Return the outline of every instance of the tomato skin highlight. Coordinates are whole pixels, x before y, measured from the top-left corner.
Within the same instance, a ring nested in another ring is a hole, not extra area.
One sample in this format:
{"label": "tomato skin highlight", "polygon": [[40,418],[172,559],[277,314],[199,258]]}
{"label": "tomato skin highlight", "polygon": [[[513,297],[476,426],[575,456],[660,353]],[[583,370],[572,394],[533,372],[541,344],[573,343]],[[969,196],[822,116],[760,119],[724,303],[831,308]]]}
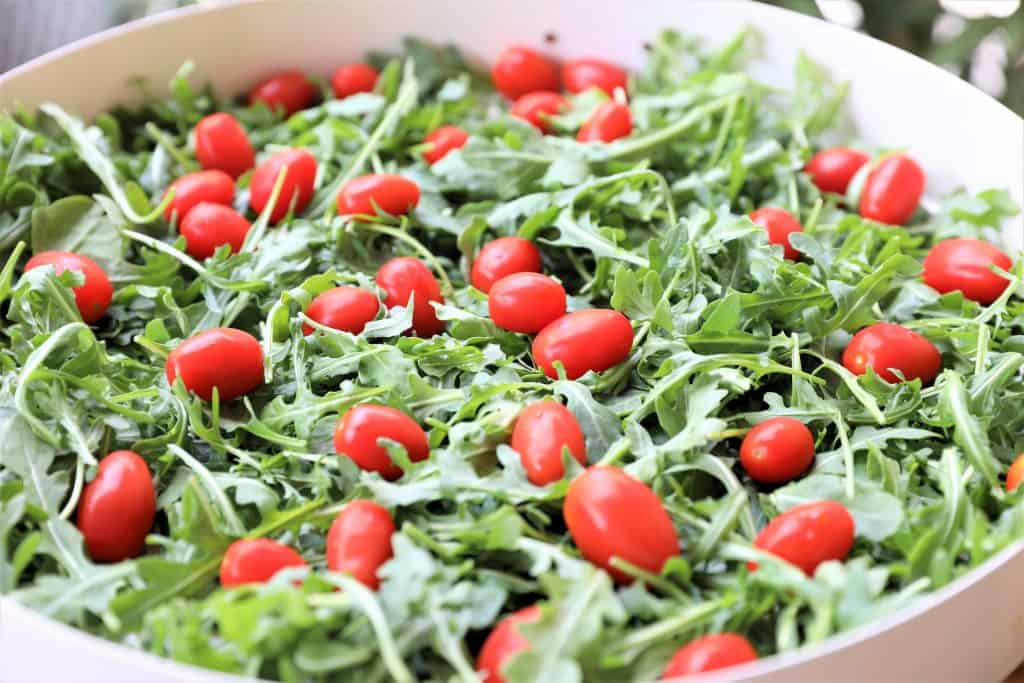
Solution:
{"label": "tomato skin highlight", "polygon": [[584,435],[576,418],[564,405],[552,400],[544,400],[531,404],[522,410],[516,420],[510,440],[510,446],[519,453],[525,470],[531,483],[542,486],[561,479],[565,474],[562,459],[563,448],[567,447],[575,460],[586,468],[586,449]]}
{"label": "tomato skin highlight", "polygon": [[1007,492],[1014,491],[1024,479],[1024,453],[1020,453],[1014,461],[1007,472],[1006,481],[1006,488]]}
{"label": "tomato skin highlight", "polygon": [[123,450],[110,453],[100,460],[97,476],[84,486],[77,510],[76,523],[84,538],[87,551],[93,560],[99,562],[117,562],[140,555],[144,549],[146,536],[152,528],[156,506],[156,496],[149,468],[141,456],[131,451]]}
{"label": "tomato skin highlight", "polygon": [[181,378],[186,389],[206,401],[210,401],[215,387],[221,401],[230,401],[251,391],[263,383],[264,366],[262,349],[258,340],[246,332],[231,328],[216,328],[203,331],[181,342],[170,354],[166,362],[166,375],[169,384],[173,385],[177,378]]}
{"label": "tomato skin highlight", "polygon": [[220,584],[225,587],[234,587],[249,584],[267,582],[280,570],[290,567],[305,567],[306,563],[300,554],[292,548],[269,538],[245,538],[234,541],[228,548],[221,563],[219,575]]}
{"label": "tomato skin highlight", "polygon": [[307,207],[314,193],[314,184],[317,171],[317,162],[311,153],[303,149],[289,149],[280,152],[262,162],[253,173],[250,185],[250,206],[255,213],[261,214],[269,202],[276,182],[282,168],[288,168],[281,190],[270,216],[270,222],[275,224],[286,216],[294,200],[294,213],[299,214]]}
{"label": "tomato skin highlight", "polygon": [[487,637],[479,653],[476,664],[477,672],[486,673],[483,683],[505,683],[500,673],[502,666],[517,653],[530,649],[530,642],[518,632],[517,625],[537,622],[541,616],[540,608],[536,605],[531,605],[506,617],[499,622]]}
{"label": "tomato skin highlight", "polygon": [[[807,576],[813,576],[817,567],[824,561],[845,559],[854,543],[855,523],[847,509],[837,501],[825,500],[799,505],[777,516],[768,523],[755,538],[755,547],[773,554],[803,570]],[[757,568],[751,563],[751,569]]]}
{"label": "tomato skin highlight", "polygon": [[450,151],[463,147],[469,139],[469,134],[463,129],[457,126],[450,125],[438,128],[425,137],[424,142],[432,146],[423,152],[423,158],[428,164],[432,165],[446,156]]}
{"label": "tomato skin highlight", "polygon": [[795,217],[786,210],[776,207],[765,207],[750,213],[750,220],[766,229],[769,243],[775,245],[783,247],[785,258],[789,260],[800,260],[801,252],[797,251],[790,243],[790,234],[804,231],[803,227]]}
{"label": "tomato skin highlight", "polygon": [[472,285],[481,292],[488,293],[495,282],[509,275],[525,272],[540,273],[542,269],[541,254],[534,242],[519,237],[511,236],[496,239],[484,245],[475,258],[471,270],[470,280]]}
{"label": "tomato skin highlight", "polygon": [[201,202],[194,207],[180,224],[179,233],[186,238],[186,252],[194,258],[201,260],[212,257],[219,247],[226,244],[231,246],[231,253],[239,253],[252,224],[229,206],[205,202]]}
{"label": "tomato skin highlight", "polygon": [[377,574],[378,569],[393,556],[391,538],[396,529],[393,520],[387,509],[370,500],[357,500],[349,503],[338,513],[328,532],[326,540],[326,554],[327,566],[331,571],[347,573],[372,590],[377,590],[381,584]]}
{"label": "tomato skin highlight", "polygon": [[601,372],[621,363],[628,358],[633,342],[633,331],[629,320],[620,312],[608,309],[586,309],[566,314],[548,325],[535,337],[532,348],[535,363],[550,378],[554,379],[558,377],[554,362],[561,361],[568,379],[577,379],[589,371]]}
{"label": "tomato skin highlight", "polygon": [[195,127],[194,132],[196,158],[204,170],[219,170],[236,179],[255,165],[255,153],[245,130],[233,115],[222,112],[205,116]]}
{"label": "tomato skin highlight", "polygon": [[628,76],[624,70],[610,62],[593,58],[580,58],[565,62],[562,67],[562,80],[566,90],[571,93],[579,93],[594,87],[601,89],[609,96],[613,95],[616,88],[627,89]]}
{"label": "tomato skin highlight", "polygon": [[232,206],[236,186],[233,178],[223,171],[215,170],[205,170],[187,174],[174,181],[169,187],[167,193],[174,191],[174,197],[165,210],[164,216],[167,221],[171,221],[176,214],[179,225],[193,208],[203,202]]}
{"label": "tomato skin highlight", "polygon": [[352,408],[339,420],[334,433],[333,441],[337,454],[349,457],[363,470],[377,472],[388,481],[400,478],[403,472],[391,459],[385,448],[377,443],[380,438],[390,439],[404,446],[411,461],[418,462],[426,459],[429,455],[429,446],[426,434],[417,422],[403,412],[387,406],[371,404],[363,404]]}
{"label": "tomato skin highlight", "polygon": [[740,450],[740,460],[745,470],[754,480],[764,483],[781,483],[795,479],[806,471],[814,460],[815,452],[814,438],[809,429],[800,421],[790,417],[774,417],[757,425],[744,437]]}
{"label": "tomato skin highlight", "polygon": [[696,639],[677,650],[671,659],[662,676],[665,679],[690,675],[721,669],[757,660],[758,656],[756,651],[746,638],[734,633],[708,634]]}
{"label": "tomato skin highlight", "polygon": [[420,198],[419,186],[415,182],[400,175],[390,174],[367,174],[350,180],[341,189],[337,197],[337,207],[339,215],[376,214],[374,203],[380,210],[395,216],[404,215],[417,206]]}
{"label": "tomato skin highlight", "polygon": [[500,328],[513,332],[533,334],[539,331],[566,313],[566,293],[561,284],[549,277],[536,273],[516,273],[503,278],[493,285],[488,296],[488,308],[491,319]]}
{"label": "tomato skin highlight", "polygon": [[75,253],[59,251],[45,251],[35,255],[25,264],[24,273],[43,266],[53,266],[57,275],[69,270],[79,272],[84,276],[83,284],[72,289],[76,305],[84,322],[91,325],[103,318],[112,300],[113,294],[113,287],[103,268],[90,258]]}
{"label": "tomato skin highlight", "polygon": [[679,554],[680,544],[670,518],[657,495],[645,484],[633,478],[617,467],[595,465],[586,470],[569,485],[563,508],[565,521],[574,542],[584,557],[593,564],[605,570],[619,583],[630,583],[634,579],[611,565],[611,558],[617,557],[654,574],[659,574],[665,562]]}
{"label": "tomato skin highlight", "polygon": [[249,95],[249,104],[253,105],[260,101],[272,110],[284,109],[285,113],[289,116],[309,106],[317,98],[317,88],[306,77],[301,71],[285,71],[274,75],[254,86]]}
{"label": "tomato skin highlight", "polygon": [[805,165],[804,170],[811,178],[814,183],[821,191],[839,194],[845,194],[852,179],[861,168],[870,161],[869,155],[858,150],[842,147],[837,147],[823,150],[816,153]]}
{"label": "tomato skin highlight", "polygon": [[538,91],[526,94],[516,99],[509,112],[512,116],[526,121],[545,134],[550,132],[548,117],[556,115],[569,108],[569,101],[557,93],[548,91]]}
{"label": "tomato skin highlight", "polygon": [[988,242],[969,238],[958,238],[941,241],[931,248],[923,263],[923,278],[925,283],[942,294],[960,290],[966,298],[987,306],[999,298],[1010,284],[1009,280],[991,270],[990,266],[994,265],[1005,271],[1012,269],[1012,260],[1007,254]]}
{"label": "tomato skin highlight", "polygon": [[627,137],[632,131],[632,120],[631,113],[627,105],[614,102],[605,102],[597,107],[578,132],[577,137],[578,142],[611,142],[620,138]]}
{"label": "tomato skin highlight", "polygon": [[860,197],[859,212],[865,218],[892,225],[902,225],[909,220],[917,208],[925,186],[925,174],[917,163],[905,155],[895,155],[882,160],[868,175]]}
{"label": "tomato skin highlight", "polygon": [[902,381],[891,369],[899,369],[907,380],[919,379],[926,385],[933,381],[941,369],[942,361],[940,352],[933,344],[920,334],[896,324],[883,322],[866,327],[855,334],[843,352],[843,364],[851,372],[857,375],[864,375],[870,366],[885,382],[894,383]]}
{"label": "tomato skin highlight", "polygon": [[494,87],[506,97],[514,100],[527,93],[541,90],[556,91],[559,87],[558,69],[553,62],[535,50],[521,45],[512,45],[501,52],[492,68],[492,80]]}
{"label": "tomato skin highlight", "polygon": [[[361,333],[367,324],[376,318],[380,308],[380,302],[374,294],[366,290],[352,286],[340,286],[324,292],[315,297],[305,312],[308,317],[325,326],[330,328],[355,334]],[[303,333],[308,336],[314,332],[314,328],[307,324],[303,324]]]}
{"label": "tomato skin highlight", "polygon": [[334,72],[331,79],[331,86],[336,98],[343,99],[354,94],[374,91],[379,74],[376,69],[366,63],[354,63],[340,66]]}
{"label": "tomato skin highlight", "polygon": [[420,260],[410,257],[396,257],[383,264],[376,274],[376,283],[387,293],[384,303],[387,308],[406,306],[414,293],[413,331],[417,336],[430,337],[444,330],[444,322],[438,319],[435,310],[430,302],[444,302],[440,286],[430,269]]}

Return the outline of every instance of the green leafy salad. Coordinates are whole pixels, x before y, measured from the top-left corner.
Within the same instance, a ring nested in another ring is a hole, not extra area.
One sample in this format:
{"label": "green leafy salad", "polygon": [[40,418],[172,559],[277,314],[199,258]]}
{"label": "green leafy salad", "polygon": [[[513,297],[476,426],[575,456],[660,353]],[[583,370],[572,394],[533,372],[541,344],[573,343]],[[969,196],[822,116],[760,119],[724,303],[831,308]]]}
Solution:
{"label": "green leafy salad", "polygon": [[760,83],[746,69],[758,52],[758,34],[747,29],[713,51],[672,30],[659,35],[636,73],[590,55],[556,64],[538,50],[511,45],[482,73],[454,49],[408,39],[400,54],[371,54],[365,64],[344,64],[329,78],[283,70],[234,100],[192,82],[187,64],[162,95],[143,85],[142,104],[83,121],[53,103],[0,116],[0,593],[41,613],[125,646],[200,667],[281,681],[621,682],[694,674],[804,647],[899,610],[970,571],[1021,538],[1024,431],[1024,259],[1000,246],[1000,225],[1019,210],[1003,189],[934,197],[910,151],[861,145],[843,115],[844,87],[803,56],[788,92]]}

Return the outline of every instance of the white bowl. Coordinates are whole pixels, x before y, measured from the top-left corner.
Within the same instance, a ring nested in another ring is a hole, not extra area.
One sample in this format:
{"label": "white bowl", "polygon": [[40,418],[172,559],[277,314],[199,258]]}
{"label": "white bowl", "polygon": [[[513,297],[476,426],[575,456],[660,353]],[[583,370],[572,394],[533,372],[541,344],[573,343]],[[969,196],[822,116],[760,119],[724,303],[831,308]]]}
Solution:
{"label": "white bowl", "polygon": [[[237,4],[206,6],[169,13],[95,36],[43,57],[0,77],[0,108],[18,102],[31,106],[50,100],[88,117],[135,96],[128,78],[142,75],[159,88],[187,58],[197,62],[196,82],[210,81],[222,92],[243,91],[260,77],[287,66],[321,74],[372,49],[396,48],[405,34],[457,44],[473,57],[487,63],[509,42],[533,44],[559,56],[598,55],[635,67],[644,61],[643,43],[667,26],[706,36],[712,44],[723,42],[745,23],[754,26],[764,37],[758,76],[769,83],[786,86],[799,48],[830,69],[835,77],[852,81],[847,106],[864,139],[878,145],[908,148],[928,173],[927,193],[934,196],[963,185],[972,190],[1007,187],[1018,204],[1024,202],[1024,121],[996,101],[933,65],[873,39],[815,19],[760,4],[727,0],[660,0],[575,3],[546,0],[494,0],[413,2],[409,0],[251,0]],[[1024,602],[1017,597],[1024,568],[1024,541],[952,584],[920,599],[913,607],[801,651],[769,658],[699,680],[790,681],[885,680],[998,681],[1024,658]],[[0,596],[0,682],[235,681],[239,679],[185,667],[106,642],[36,615]],[[1024,245],[1024,224],[1019,216],[1006,226],[1006,240],[1014,249]],[[558,38],[553,44],[544,42],[550,32]]]}

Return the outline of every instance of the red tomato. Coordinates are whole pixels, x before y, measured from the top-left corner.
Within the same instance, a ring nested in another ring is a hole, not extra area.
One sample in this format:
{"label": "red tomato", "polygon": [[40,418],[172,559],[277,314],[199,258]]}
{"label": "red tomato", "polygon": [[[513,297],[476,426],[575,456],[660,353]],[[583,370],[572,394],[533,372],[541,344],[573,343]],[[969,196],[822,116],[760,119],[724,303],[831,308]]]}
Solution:
{"label": "red tomato", "polygon": [[555,92],[545,91],[539,91],[526,94],[516,99],[510,110],[511,116],[527,121],[541,131],[546,133],[550,130],[547,118],[556,115],[569,108],[569,101]]}
{"label": "red tomato", "polygon": [[372,66],[362,63],[357,63],[339,66],[335,71],[331,80],[333,92],[338,99],[342,99],[354,94],[373,91],[377,81],[378,73]]}
{"label": "red tomato", "polygon": [[409,257],[398,257],[390,260],[381,266],[376,275],[376,283],[386,292],[385,307],[406,306],[414,293],[413,330],[418,336],[429,337],[444,330],[444,322],[437,318],[435,310],[430,302],[444,302],[438,282],[428,267],[417,259]]}
{"label": "red tomato", "polygon": [[740,449],[740,461],[746,471],[754,480],[765,483],[782,483],[794,479],[807,470],[813,461],[815,454],[814,438],[809,429],[800,421],[789,417],[775,417],[757,425],[745,436]]}
{"label": "red tomato", "polygon": [[76,304],[83,321],[87,324],[94,324],[104,316],[112,300],[113,294],[113,287],[104,270],[92,259],[75,253],[59,251],[45,251],[33,256],[25,265],[24,273],[42,266],[53,266],[57,275],[69,270],[81,273],[84,278],[83,284],[72,289]]}
{"label": "red tomato", "polygon": [[722,633],[707,635],[696,639],[676,651],[662,675],[664,679],[686,676],[725,668],[753,661],[758,658],[757,653],[747,639],[735,633]]}
{"label": "red tomato", "polygon": [[463,147],[469,139],[469,133],[457,126],[444,126],[435,130],[426,136],[424,142],[432,146],[423,152],[423,158],[427,163],[432,165],[446,156],[450,151]]}
{"label": "red tomato", "polygon": [[667,560],[679,554],[679,541],[670,518],[657,495],[647,486],[616,467],[594,465],[577,477],[569,486],[564,503],[563,515],[572,538],[583,556],[592,563],[606,570],[620,583],[629,583],[633,578],[611,566],[611,558],[617,557],[651,573],[658,574]]}
{"label": "red tomato", "polygon": [[262,384],[264,369],[262,349],[256,338],[245,332],[230,328],[216,328],[203,331],[181,342],[170,354],[166,362],[166,374],[168,382],[173,385],[176,379],[180,376],[186,389],[207,401],[211,400],[215,387],[221,401],[228,401],[245,394]]}
{"label": "red tomato", "polygon": [[294,201],[294,213],[299,215],[306,207],[312,198],[317,170],[317,162],[314,156],[304,149],[289,149],[278,153],[262,162],[253,173],[250,185],[250,206],[255,213],[262,213],[269,202],[276,182],[282,168],[287,169],[281,190],[270,216],[270,223],[276,223],[286,216]]}
{"label": "red tomato", "polygon": [[473,262],[470,279],[473,286],[484,293],[488,293],[492,285],[499,280],[514,273],[530,272],[537,273],[541,272],[541,254],[534,242],[518,237],[502,237],[485,244],[479,252]]}
{"label": "red tomato", "polygon": [[493,285],[488,296],[488,307],[491,318],[498,327],[515,332],[532,334],[538,332],[552,322],[566,313],[566,293],[561,284],[549,277],[536,273],[516,273],[503,278]]}
{"label": "red tomato", "polygon": [[420,198],[419,186],[413,181],[402,176],[393,174],[367,174],[350,180],[341,189],[337,197],[337,206],[339,215],[351,215],[362,214],[373,215],[377,213],[374,206],[387,213],[396,216],[405,214],[417,206]]}
{"label": "red tomato", "polygon": [[568,379],[577,379],[589,371],[601,372],[621,363],[628,358],[633,342],[633,331],[629,321],[624,315],[616,311],[605,309],[587,309],[567,314],[549,324],[535,337],[532,348],[535,363],[552,379],[558,377],[554,362],[561,362]]}
{"label": "red tomato", "polygon": [[870,171],[860,196],[859,211],[863,217],[883,223],[895,225],[901,225],[911,218],[917,208],[924,189],[925,181],[924,172],[918,164],[905,155],[895,155],[885,159]]}
{"label": "red tomato", "polygon": [[940,351],[923,336],[896,324],[882,322],[866,327],[855,334],[843,353],[843,364],[851,372],[857,375],[864,375],[870,366],[879,377],[890,383],[902,381],[892,370],[899,370],[906,380],[920,379],[923,384],[928,384],[936,377],[942,366]]}
{"label": "red tomato", "polygon": [[979,239],[960,238],[941,241],[931,249],[923,262],[925,283],[942,294],[959,290],[968,299],[987,305],[998,299],[1009,285],[1010,281],[990,269],[993,265],[1007,271],[1013,266],[1009,256],[996,247]]}
{"label": "red tomato", "polygon": [[754,544],[757,548],[773,554],[803,570],[808,576],[812,576],[821,563],[831,560],[844,560],[854,544],[855,524],[853,518],[843,505],[835,501],[827,500],[799,505],[779,515],[770,521],[756,537]]}
{"label": "red tomato", "polygon": [[[306,311],[308,317],[327,327],[356,334],[361,333],[367,324],[376,318],[380,305],[378,298],[371,292],[354,286],[340,286],[324,292],[315,297]],[[304,323],[303,330],[305,335],[313,334],[314,328]]]}
{"label": "red tomato", "polygon": [[814,183],[821,191],[841,194],[845,194],[850,182],[860,168],[870,160],[869,155],[858,150],[842,147],[821,150],[813,156],[807,163],[804,170],[811,178]]}
{"label": "red tomato", "polygon": [[784,258],[791,260],[799,260],[802,254],[790,244],[790,234],[798,232],[803,232],[803,228],[797,219],[791,214],[783,209],[775,207],[765,207],[750,213],[750,219],[765,229],[768,235],[768,240],[770,244],[782,246],[784,250]]}
{"label": "red tomato", "polygon": [[630,111],[627,105],[611,101],[599,105],[579,130],[577,137],[578,142],[610,142],[628,136],[632,130],[632,120]]}
{"label": "red tomato", "polygon": [[393,556],[391,537],[395,531],[395,526],[389,511],[373,501],[358,500],[349,503],[338,513],[329,530],[326,541],[326,560],[330,571],[347,573],[371,589],[376,591],[381,584],[376,571]]}
{"label": "red tomato", "polygon": [[149,469],[142,457],[131,451],[124,450],[110,453],[99,462],[97,476],[83,488],[77,511],[77,525],[84,538],[86,548],[91,558],[98,562],[116,562],[138,556],[144,548],[146,536],[152,528],[156,506],[156,496]]}
{"label": "red tomato", "polygon": [[247,584],[267,582],[280,570],[290,567],[305,567],[306,563],[300,554],[290,547],[268,538],[247,538],[234,541],[226,551],[220,567],[220,584],[225,587],[234,587]]}
{"label": "red tomato", "polygon": [[253,148],[245,131],[235,117],[230,114],[221,112],[204,117],[194,128],[196,156],[202,168],[209,170],[220,170],[235,179],[255,165],[255,154]]}
{"label": "red tomato", "polygon": [[564,474],[562,459],[563,448],[568,448],[573,458],[586,468],[586,447],[583,433],[574,415],[564,406],[556,401],[546,400],[528,405],[517,417],[510,441],[511,447],[519,453],[529,479],[535,485],[542,486],[562,478]]}
{"label": "red tomato", "polygon": [[504,679],[501,675],[501,669],[507,661],[520,652],[531,649],[529,641],[519,633],[517,625],[533,623],[541,618],[539,606],[533,605],[516,612],[501,620],[488,636],[479,653],[477,660],[477,671],[485,675],[482,683],[504,683]]}
{"label": "red tomato", "polygon": [[505,49],[498,57],[492,69],[492,80],[495,88],[507,98],[514,100],[527,93],[541,90],[554,91],[559,89],[558,70],[554,63],[536,51],[524,46],[514,45]]}
{"label": "red tomato", "polygon": [[317,97],[317,89],[301,71],[286,71],[277,74],[259,83],[250,91],[249,98],[250,106],[260,101],[272,110],[284,109],[288,116],[300,110],[307,108]]}
{"label": "red tomato", "polygon": [[378,472],[386,479],[393,480],[401,477],[402,471],[391,459],[386,449],[377,442],[382,437],[397,442],[404,447],[411,461],[418,462],[429,457],[429,446],[425,432],[413,419],[404,413],[388,406],[365,404],[353,407],[338,421],[333,438],[336,453],[350,457],[362,470]]}
{"label": "red tomato", "polygon": [[1014,461],[1008,471],[1006,478],[1006,488],[1008,492],[1016,489],[1024,478],[1024,453],[1021,453]]}
{"label": "red tomato", "polygon": [[582,58],[568,61],[562,66],[561,75],[566,90],[572,93],[579,93],[594,87],[599,88],[611,97],[617,87],[626,90],[628,77],[624,70],[613,64],[602,60],[590,58]]}
{"label": "red tomato", "polygon": [[179,233],[186,238],[186,251],[195,258],[201,260],[212,257],[219,246],[230,245],[232,253],[239,252],[251,227],[250,222],[229,206],[206,202],[202,202],[194,207],[180,224]]}
{"label": "red tomato", "polygon": [[222,171],[216,170],[206,170],[187,174],[179,178],[169,186],[168,193],[174,190],[174,197],[164,212],[164,218],[170,222],[176,213],[178,224],[182,222],[192,208],[202,202],[206,202],[230,206],[233,202],[235,190],[235,183],[231,176]]}

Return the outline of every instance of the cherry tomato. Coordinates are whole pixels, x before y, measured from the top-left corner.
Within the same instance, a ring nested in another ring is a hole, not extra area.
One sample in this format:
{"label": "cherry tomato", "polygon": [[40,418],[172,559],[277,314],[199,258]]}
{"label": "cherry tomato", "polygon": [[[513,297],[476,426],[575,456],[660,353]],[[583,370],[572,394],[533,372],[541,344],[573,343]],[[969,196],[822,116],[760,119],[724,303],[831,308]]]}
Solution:
{"label": "cherry tomato", "polygon": [[599,88],[604,91],[607,95],[612,96],[616,88],[621,88],[625,91],[627,87],[627,75],[624,70],[613,64],[602,60],[590,58],[582,58],[568,61],[563,64],[561,74],[565,89],[571,93],[579,93],[594,87]]}
{"label": "cherry tomato", "polygon": [[201,202],[194,207],[180,224],[179,233],[186,238],[186,251],[199,261],[213,256],[218,247],[226,244],[230,245],[232,254],[240,251],[251,226],[248,220],[228,206],[206,202]]}
{"label": "cherry tomato", "polygon": [[312,198],[317,170],[317,160],[308,151],[301,149],[289,149],[278,153],[262,162],[253,173],[250,185],[250,206],[255,213],[262,213],[269,202],[276,182],[282,168],[288,169],[279,195],[270,216],[270,223],[276,223],[286,216],[294,203],[294,213],[299,215],[306,207]]}
{"label": "cherry tomato", "polygon": [[362,63],[357,63],[339,66],[335,71],[331,80],[333,92],[338,99],[342,99],[357,93],[372,92],[375,87],[379,73],[372,66]]}
{"label": "cherry tomato", "polygon": [[528,405],[517,417],[510,441],[511,447],[519,453],[529,479],[535,485],[542,486],[560,479],[565,475],[562,457],[563,448],[568,448],[573,458],[586,468],[586,447],[583,433],[574,415],[564,406],[556,401],[546,400]]}
{"label": "cherry tomato", "polygon": [[785,258],[791,260],[799,260],[802,254],[790,244],[790,234],[798,232],[803,232],[803,228],[797,219],[786,210],[775,207],[765,207],[750,213],[750,220],[766,229],[769,243],[775,245],[783,247]]}
{"label": "cherry tomato", "polygon": [[247,134],[235,117],[227,113],[221,112],[209,115],[200,120],[194,129],[196,157],[203,169],[220,170],[235,179],[255,165],[255,154]]}
{"label": "cherry tomato", "polygon": [[173,190],[175,196],[164,212],[165,219],[169,221],[176,215],[178,224],[182,222],[192,208],[202,202],[206,202],[230,206],[233,202],[235,190],[235,183],[231,176],[222,171],[216,170],[205,170],[187,174],[179,178],[169,186],[168,193]]}
{"label": "cherry tomato", "polygon": [[381,584],[376,571],[393,556],[391,538],[396,529],[389,511],[373,501],[358,500],[349,503],[338,513],[329,530],[326,541],[326,556],[328,568],[332,571],[348,573],[372,590],[377,590]]}
{"label": "cherry tomato", "polygon": [[809,429],[799,420],[786,417],[775,417],[757,425],[745,436],[740,449],[740,461],[746,471],[754,480],[765,483],[782,483],[794,479],[807,470],[813,461],[815,453],[814,439]]}
{"label": "cherry tomato", "polygon": [[485,244],[479,252],[473,262],[470,279],[473,286],[484,293],[488,293],[495,282],[511,274],[526,272],[540,273],[542,268],[540,251],[533,242],[519,237],[502,237]]}
{"label": "cherry tomato", "polygon": [[420,198],[419,186],[413,181],[402,176],[393,174],[368,174],[352,179],[341,188],[337,197],[337,206],[339,215],[351,215],[360,214],[375,215],[376,211],[374,206],[387,213],[396,216],[405,214],[417,206]]}
{"label": "cherry tomato", "polygon": [[350,457],[362,470],[378,472],[386,479],[393,480],[401,477],[402,471],[391,459],[386,449],[377,442],[382,438],[397,442],[404,447],[411,461],[418,462],[429,457],[429,446],[425,432],[413,419],[404,413],[388,406],[365,404],[353,407],[338,421],[333,438],[336,453]]}
{"label": "cherry tomato", "polygon": [[858,150],[842,147],[821,150],[813,156],[806,164],[804,170],[811,178],[814,183],[821,191],[841,194],[845,194],[850,182],[860,168],[870,161],[869,155]]}
{"label": "cherry tomato", "polygon": [[942,294],[959,290],[968,299],[987,305],[998,299],[1009,285],[1010,281],[991,270],[993,265],[1007,271],[1013,266],[1009,256],[996,247],[981,240],[966,238],[943,240],[930,250],[923,263],[925,283]]}
{"label": "cherry tomato", "polygon": [[387,308],[407,305],[414,293],[413,330],[418,336],[429,337],[444,330],[444,322],[438,319],[435,310],[430,302],[444,302],[439,285],[431,270],[422,262],[412,257],[398,257],[390,260],[381,266],[376,275],[376,282],[387,295],[384,303]]}
{"label": "cherry tomato", "polygon": [[859,211],[863,217],[883,223],[894,225],[901,225],[911,218],[917,208],[924,189],[925,181],[924,172],[918,164],[905,155],[895,155],[885,159],[869,172],[860,196]]}
{"label": "cherry tomato", "polygon": [[[315,297],[306,311],[308,317],[325,326],[337,330],[358,334],[362,332],[367,323],[375,319],[380,307],[380,303],[376,295],[366,290],[351,286],[340,286],[326,291]],[[313,334],[314,328],[304,323],[303,330],[305,335]]]}
{"label": "cherry tomato", "polygon": [[578,142],[610,142],[628,136],[632,130],[632,120],[630,111],[627,105],[611,101],[599,105],[580,129],[577,135]]}
{"label": "cherry tomato", "polygon": [[98,562],[116,562],[138,556],[143,550],[146,537],[152,527],[156,506],[156,497],[149,468],[141,456],[131,451],[114,451],[100,460],[96,477],[83,488],[77,511],[77,525],[84,538],[86,548],[91,558]]}
{"label": "cherry tomato", "polygon": [[676,651],[669,663],[662,676],[665,679],[690,675],[721,669],[753,661],[758,658],[757,653],[747,639],[735,633],[720,633],[707,635],[696,639]]}
{"label": "cherry tomato", "polygon": [[488,296],[488,307],[490,316],[497,326],[506,330],[522,333],[536,333],[566,313],[566,293],[561,284],[549,277],[536,273],[516,273],[503,278],[493,285]]}
{"label": "cherry tomato", "polygon": [[510,110],[512,116],[526,121],[541,131],[546,133],[550,131],[548,118],[558,114],[569,108],[569,101],[555,92],[539,91],[526,94],[516,99]]}
{"label": "cherry tomato", "polygon": [[518,625],[533,623],[541,618],[539,606],[533,605],[516,612],[502,619],[487,637],[479,653],[477,660],[477,671],[484,675],[483,683],[504,683],[504,679],[501,675],[501,669],[507,661],[520,652],[530,649],[530,642],[518,632]]}
{"label": "cherry tomato", "polygon": [[306,563],[300,554],[290,547],[269,538],[247,538],[234,541],[227,549],[220,567],[220,584],[225,587],[234,587],[247,584],[267,582],[280,570],[290,567],[305,567]]}
{"label": "cherry tomato", "polygon": [[1006,487],[1007,491],[1014,491],[1024,479],[1024,453],[1021,453],[1014,461],[1008,471],[1006,478]]}
{"label": "cherry tomato", "polygon": [[450,151],[463,147],[469,139],[469,133],[457,126],[441,126],[426,136],[424,142],[431,145],[428,149],[423,152],[423,158],[427,163],[432,165],[446,156]]}
{"label": "cherry tomato", "polygon": [[923,384],[928,384],[936,377],[942,366],[941,354],[937,348],[923,336],[896,324],[882,322],[866,327],[855,334],[843,353],[843,364],[851,372],[857,375],[864,375],[869,367],[886,382],[893,383],[902,381],[892,370],[899,370],[906,380],[920,379]]}
{"label": "cherry tomato", "polygon": [[176,379],[180,376],[186,389],[207,401],[212,399],[213,390],[217,388],[220,401],[229,401],[247,393],[262,384],[264,369],[262,348],[256,338],[245,332],[230,328],[215,328],[203,331],[181,342],[170,354],[166,362],[166,374],[168,382],[173,385]]}
{"label": "cherry tomato", "polygon": [[272,110],[284,109],[287,115],[293,114],[300,110],[307,108],[317,97],[317,89],[301,71],[286,71],[277,74],[259,83],[250,91],[249,98],[250,106],[260,101]]}
{"label": "cherry tomato", "polygon": [[559,87],[557,67],[554,63],[535,50],[519,45],[514,45],[505,49],[498,57],[492,69],[492,80],[495,88],[507,98],[514,100],[527,93],[541,90],[556,91]]}
{"label": "cherry tomato", "polygon": [[853,518],[843,505],[835,501],[828,500],[801,504],[779,515],[770,521],[756,537],[754,544],[757,548],[773,554],[802,569],[808,576],[812,576],[821,563],[831,560],[844,560],[854,544],[855,524]]}
{"label": "cherry tomato", "polygon": [[555,361],[562,363],[567,379],[577,379],[589,371],[601,372],[621,363],[628,358],[633,342],[633,331],[628,319],[619,312],[606,309],[587,309],[567,314],[549,324],[535,337],[532,348],[535,363],[552,379],[558,378]]}
{"label": "cherry tomato", "polygon": [[112,300],[113,294],[113,287],[104,270],[93,260],[85,256],[69,252],[57,251],[45,251],[33,256],[25,265],[24,273],[42,266],[53,266],[57,275],[69,270],[81,273],[84,278],[83,284],[73,288],[75,302],[83,321],[87,324],[94,324],[104,316]]}
{"label": "cherry tomato", "polygon": [[611,558],[617,557],[651,573],[658,574],[666,561],[679,554],[679,543],[674,526],[660,499],[649,487],[615,467],[596,465],[588,469],[571,482],[565,499],[563,512],[566,524],[574,542],[587,560],[607,571],[620,583],[630,583],[633,578],[611,565]]}

